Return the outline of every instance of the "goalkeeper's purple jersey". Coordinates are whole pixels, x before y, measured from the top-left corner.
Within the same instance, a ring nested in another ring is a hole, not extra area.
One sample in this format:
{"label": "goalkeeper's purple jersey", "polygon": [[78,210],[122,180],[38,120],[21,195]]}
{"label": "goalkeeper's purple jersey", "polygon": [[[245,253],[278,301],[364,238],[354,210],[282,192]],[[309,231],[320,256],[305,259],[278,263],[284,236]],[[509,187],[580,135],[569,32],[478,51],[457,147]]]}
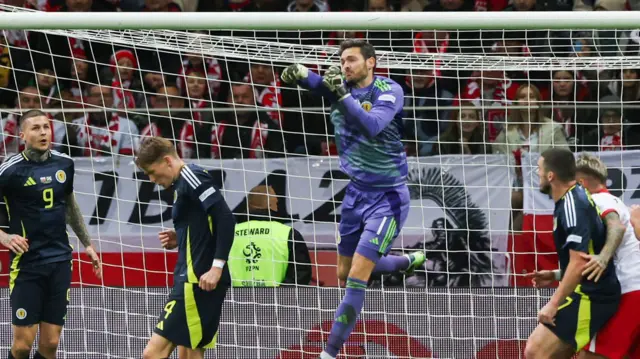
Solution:
{"label": "goalkeeper's purple jersey", "polygon": [[310,71],[308,78],[299,82],[302,87],[318,91],[330,99],[332,103],[331,112],[331,120],[335,129],[335,139],[338,150],[341,168],[355,184],[364,187],[394,187],[406,183],[408,168],[404,146],[401,141],[403,132],[402,112],[404,100],[402,88],[394,80],[376,75],[371,85],[365,88],[348,88],[351,95],[340,101],[322,83],[322,77]]}

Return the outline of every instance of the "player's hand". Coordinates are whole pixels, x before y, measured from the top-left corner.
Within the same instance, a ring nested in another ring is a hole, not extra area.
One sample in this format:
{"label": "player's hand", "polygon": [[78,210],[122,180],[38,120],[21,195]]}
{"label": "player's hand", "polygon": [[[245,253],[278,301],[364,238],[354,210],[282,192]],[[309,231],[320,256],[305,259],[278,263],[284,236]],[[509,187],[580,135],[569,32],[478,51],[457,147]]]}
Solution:
{"label": "player's hand", "polygon": [[534,287],[539,288],[548,287],[552,285],[556,281],[554,272],[549,270],[543,270],[541,271],[536,271],[526,274],[526,277],[532,279],[532,283]]}
{"label": "player's hand", "polygon": [[93,247],[94,246],[88,246],[85,250],[86,253],[89,257],[92,263],[94,273],[98,279],[102,280],[102,264],[98,255]]}
{"label": "player's hand", "polygon": [[2,245],[4,246],[16,254],[21,254],[28,251],[29,247],[28,240],[25,238],[18,235],[12,234],[13,235],[8,235],[2,238]]}
{"label": "player's hand", "polygon": [[159,238],[163,248],[167,249],[169,250],[174,249],[178,246],[176,233],[174,229],[159,232]]}
{"label": "player's hand", "polygon": [[337,65],[333,65],[326,71],[323,77],[323,82],[324,86],[336,95],[340,99],[348,93],[344,85],[344,81],[341,68]]}
{"label": "player's hand", "polygon": [[583,277],[588,275],[587,279],[595,282],[599,282],[598,281],[606,269],[609,261],[608,259],[604,258],[600,255],[590,255],[586,253],[580,253],[581,257],[588,261],[582,273]]}
{"label": "player's hand", "polygon": [[630,214],[631,214],[630,218],[630,222],[632,226],[634,229],[640,226],[640,205],[632,205],[630,208]]}
{"label": "player's hand", "polygon": [[538,316],[538,321],[543,324],[548,324],[554,326],[555,326],[555,317],[557,313],[558,309],[558,307],[550,302],[549,302],[539,311]]}
{"label": "player's hand", "polygon": [[304,79],[308,77],[308,69],[304,65],[298,64],[293,64],[284,69],[281,75],[281,78],[285,83],[290,84],[295,84],[299,80]]}
{"label": "player's hand", "polygon": [[216,288],[221,276],[223,269],[216,267],[212,267],[209,271],[201,276],[199,282],[199,287],[203,290],[207,291],[211,291]]}

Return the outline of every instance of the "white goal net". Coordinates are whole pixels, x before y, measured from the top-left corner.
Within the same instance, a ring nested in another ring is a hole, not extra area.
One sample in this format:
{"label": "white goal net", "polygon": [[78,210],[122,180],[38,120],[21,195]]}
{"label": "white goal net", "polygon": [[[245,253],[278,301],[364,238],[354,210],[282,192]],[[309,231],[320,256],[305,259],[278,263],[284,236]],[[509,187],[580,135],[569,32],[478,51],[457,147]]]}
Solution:
{"label": "white goal net", "polygon": [[[345,38],[368,38],[378,51],[377,75],[391,77],[405,89],[404,140],[410,171],[411,211],[393,251],[425,251],[428,261],[412,278],[390,275],[372,278],[363,314],[343,352],[350,358],[522,358],[525,342],[536,323],[536,313],[552,291],[532,289],[522,273],[558,266],[551,236],[551,202],[537,192],[536,154],[551,146],[565,146],[574,151],[598,151],[610,167],[611,189],[631,206],[636,200],[639,137],[640,65],[638,31],[573,30],[443,31],[262,31],[62,30],[41,31],[5,30],[0,38],[0,97],[2,134],[0,152],[3,158],[22,149],[16,122],[23,111],[35,107],[49,113],[53,126],[53,147],[75,158],[75,190],[88,227],[104,263],[104,281],[96,280],[75,236],[71,233],[75,262],[70,308],[59,349],[59,358],[139,358],[167,299],[177,252],[162,250],[156,233],[171,226],[172,193],[155,186],[132,163],[140,138],[159,135],[174,140],[181,156],[210,170],[239,222],[248,218],[248,194],[256,185],[270,185],[279,198],[271,216],[296,228],[302,235],[311,260],[296,260],[290,283],[276,288],[236,286],[228,291],[216,349],[207,353],[207,358],[314,358],[322,349],[342,293],[336,278],[336,244],[340,207],[347,180],[338,165],[328,102],[315,94],[283,84],[278,77],[284,67],[299,61],[318,73],[339,62],[338,45]],[[8,350],[11,340],[8,251],[0,251],[0,356]],[[262,259],[255,248],[237,259],[259,268]],[[25,11],[7,6],[0,6],[2,11]]]}

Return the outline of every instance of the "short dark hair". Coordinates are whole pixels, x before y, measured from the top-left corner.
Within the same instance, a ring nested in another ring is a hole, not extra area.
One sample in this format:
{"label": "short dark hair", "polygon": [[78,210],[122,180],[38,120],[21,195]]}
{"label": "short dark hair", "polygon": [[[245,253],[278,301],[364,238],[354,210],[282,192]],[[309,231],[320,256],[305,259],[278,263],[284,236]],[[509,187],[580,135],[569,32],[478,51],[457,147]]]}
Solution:
{"label": "short dark hair", "polygon": [[26,120],[31,118],[43,116],[47,117],[46,113],[41,110],[37,109],[31,109],[22,114],[18,122],[20,129]]}
{"label": "short dark hair", "polygon": [[147,137],[142,140],[138,152],[138,154],[135,160],[136,165],[140,168],[145,168],[166,156],[177,156],[177,152],[172,142],[165,138],[156,136],[152,137]]}
{"label": "short dark hair", "polygon": [[348,39],[341,43],[338,55],[341,56],[343,52],[347,49],[354,48],[358,47],[365,60],[366,60],[372,57],[377,61],[375,49],[369,42],[363,40],[357,39]]}
{"label": "short dark hair", "polygon": [[544,164],[545,170],[553,172],[559,180],[566,183],[575,180],[576,174],[576,161],[574,155],[570,150],[563,148],[556,148],[549,148],[540,155],[544,158]]}

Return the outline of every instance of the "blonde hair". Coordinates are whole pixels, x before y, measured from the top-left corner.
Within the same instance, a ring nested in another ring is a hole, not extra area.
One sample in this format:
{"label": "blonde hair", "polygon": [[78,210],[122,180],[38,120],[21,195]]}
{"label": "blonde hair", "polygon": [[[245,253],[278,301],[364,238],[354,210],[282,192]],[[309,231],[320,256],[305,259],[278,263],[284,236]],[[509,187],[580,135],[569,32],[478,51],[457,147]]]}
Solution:
{"label": "blonde hair", "polygon": [[[508,119],[507,128],[510,129],[516,128],[520,125],[524,123],[522,111],[528,111],[528,109],[515,109],[510,112]],[[539,105],[542,100],[542,96],[539,90],[536,85],[530,84],[526,84],[519,86],[516,92],[516,101],[518,101],[522,91],[525,89],[530,89],[533,93]],[[536,117],[535,122],[531,122],[530,124],[536,127],[545,122],[548,122],[548,119],[543,109],[535,110]]]}
{"label": "blonde hair", "polygon": [[586,153],[581,153],[576,162],[576,172],[580,172],[596,178],[605,185],[608,177],[607,167],[599,158],[592,154]]}
{"label": "blonde hair", "polygon": [[152,164],[166,156],[172,156],[177,157],[177,152],[171,141],[165,138],[155,136],[153,137],[147,137],[142,140],[135,162],[138,167],[143,168]]}

